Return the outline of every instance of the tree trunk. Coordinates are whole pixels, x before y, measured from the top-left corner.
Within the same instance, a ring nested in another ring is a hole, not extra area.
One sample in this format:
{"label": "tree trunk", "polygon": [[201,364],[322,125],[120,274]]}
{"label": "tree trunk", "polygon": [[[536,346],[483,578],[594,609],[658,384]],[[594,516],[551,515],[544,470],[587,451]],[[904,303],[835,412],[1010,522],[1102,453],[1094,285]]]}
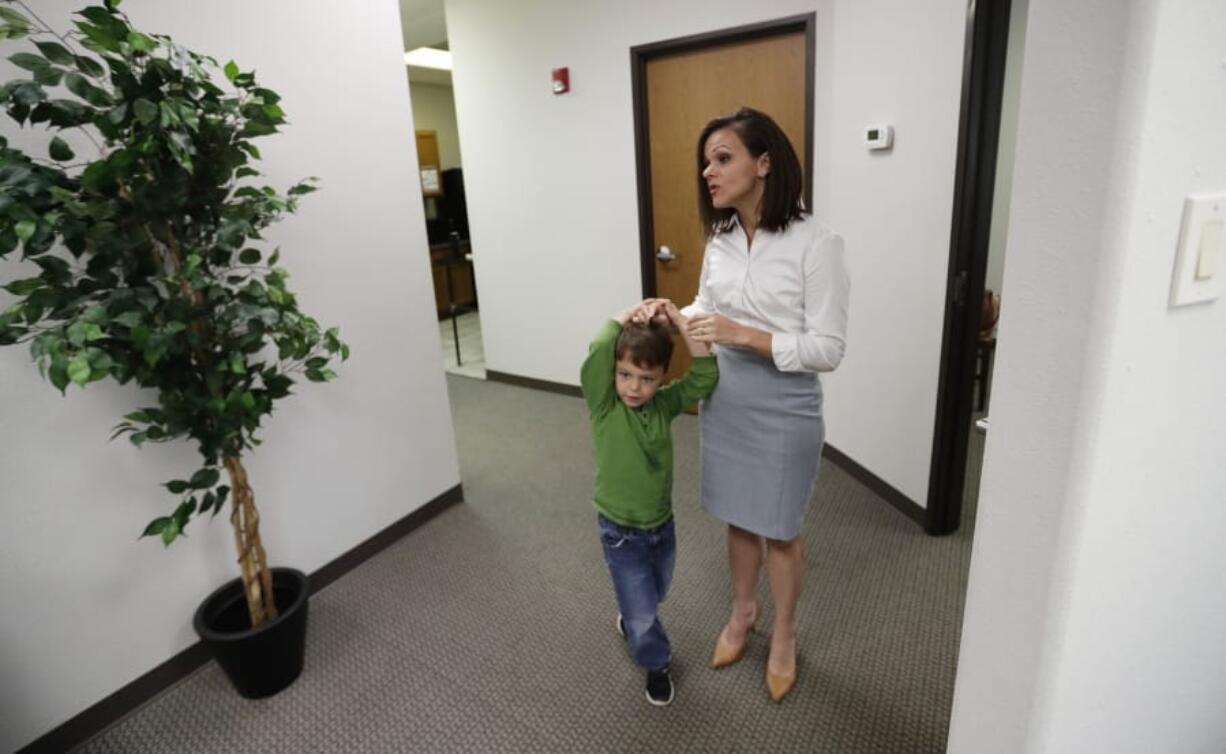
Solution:
{"label": "tree trunk", "polygon": [[277,617],[277,612],[271,578],[259,532],[259,516],[254,503],[254,497],[241,461],[238,456],[225,456],[224,463],[231,481],[232,514],[230,519],[234,530],[242,579],[252,627]]}

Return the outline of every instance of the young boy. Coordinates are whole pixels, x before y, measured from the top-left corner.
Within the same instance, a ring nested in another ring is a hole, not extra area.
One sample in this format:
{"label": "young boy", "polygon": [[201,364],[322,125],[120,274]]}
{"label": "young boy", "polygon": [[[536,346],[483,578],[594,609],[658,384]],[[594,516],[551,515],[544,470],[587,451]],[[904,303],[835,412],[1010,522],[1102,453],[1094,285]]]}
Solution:
{"label": "young boy", "polygon": [[[594,504],[598,512],[599,533],[619,608],[617,626],[638,665],[647,671],[646,696],[651,705],[668,705],[675,695],[669,669],[671,654],[669,640],[656,612],[671,583],[676,549],[671,504],[673,453],[669,424],[686,407],[710,394],[719,378],[716,361],[705,344],[685,339],[694,362],[685,376],[660,388],[674,346],[669,325],[684,334],[686,319],[669,301],[653,300],[625,310],[603,325],[592,343],[581,371],[582,390],[590,412],[596,462]],[[632,323],[637,317],[648,324]]]}

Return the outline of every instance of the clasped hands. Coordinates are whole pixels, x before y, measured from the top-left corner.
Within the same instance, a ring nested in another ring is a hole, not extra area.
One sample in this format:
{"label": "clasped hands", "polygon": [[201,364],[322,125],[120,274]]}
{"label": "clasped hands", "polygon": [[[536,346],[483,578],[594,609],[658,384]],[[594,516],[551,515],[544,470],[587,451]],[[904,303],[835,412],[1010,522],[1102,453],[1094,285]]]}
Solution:
{"label": "clasped hands", "polygon": [[653,320],[663,325],[668,325],[688,338],[696,342],[709,344],[713,343],[735,345],[741,343],[744,327],[723,315],[716,313],[703,313],[688,318],[681,314],[670,299],[652,298],[643,301],[633,309],[630,319],[638,323],[646,323]]}

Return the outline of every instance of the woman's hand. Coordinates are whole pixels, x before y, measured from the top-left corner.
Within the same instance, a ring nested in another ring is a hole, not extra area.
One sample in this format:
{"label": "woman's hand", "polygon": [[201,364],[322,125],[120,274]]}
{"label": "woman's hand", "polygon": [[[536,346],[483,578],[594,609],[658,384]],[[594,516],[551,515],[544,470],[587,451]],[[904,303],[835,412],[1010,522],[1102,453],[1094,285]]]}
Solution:
{"label": "woman's hand", "polygon": [[719,313],[712,314],[699,314],[690,318],[687,323],[685,333],[689,338],[702,343],[712,343],[728,345],[743,345],[747,328]]}
{"label": "woman's hand", "polygon": [[631,320],[638,324],[645,324],[654,321],[662,325],[671,325],[668,309],[675,308],[669,299],[660,298],[644,299],[635,309]]}

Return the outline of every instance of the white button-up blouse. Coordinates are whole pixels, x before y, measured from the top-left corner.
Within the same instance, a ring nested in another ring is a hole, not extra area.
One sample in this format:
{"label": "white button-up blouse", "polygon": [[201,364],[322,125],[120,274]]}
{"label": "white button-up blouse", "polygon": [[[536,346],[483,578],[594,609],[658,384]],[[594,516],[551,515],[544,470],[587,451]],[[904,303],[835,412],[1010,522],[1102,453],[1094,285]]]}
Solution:
{"label": "white button-up blouse", "polygon": [[750,251],[744,231],[735,220],[732,228],[711,238],[705,249],[697,298],[681,312],[688,317],[703,313],[719,313],[741,324],[771,332],[774,365],[782,372],[830,372],[838,366],[845,352],[850,282],[845,265],[843,239],[811,216],[792,221],[782,233],[758,229]]}

